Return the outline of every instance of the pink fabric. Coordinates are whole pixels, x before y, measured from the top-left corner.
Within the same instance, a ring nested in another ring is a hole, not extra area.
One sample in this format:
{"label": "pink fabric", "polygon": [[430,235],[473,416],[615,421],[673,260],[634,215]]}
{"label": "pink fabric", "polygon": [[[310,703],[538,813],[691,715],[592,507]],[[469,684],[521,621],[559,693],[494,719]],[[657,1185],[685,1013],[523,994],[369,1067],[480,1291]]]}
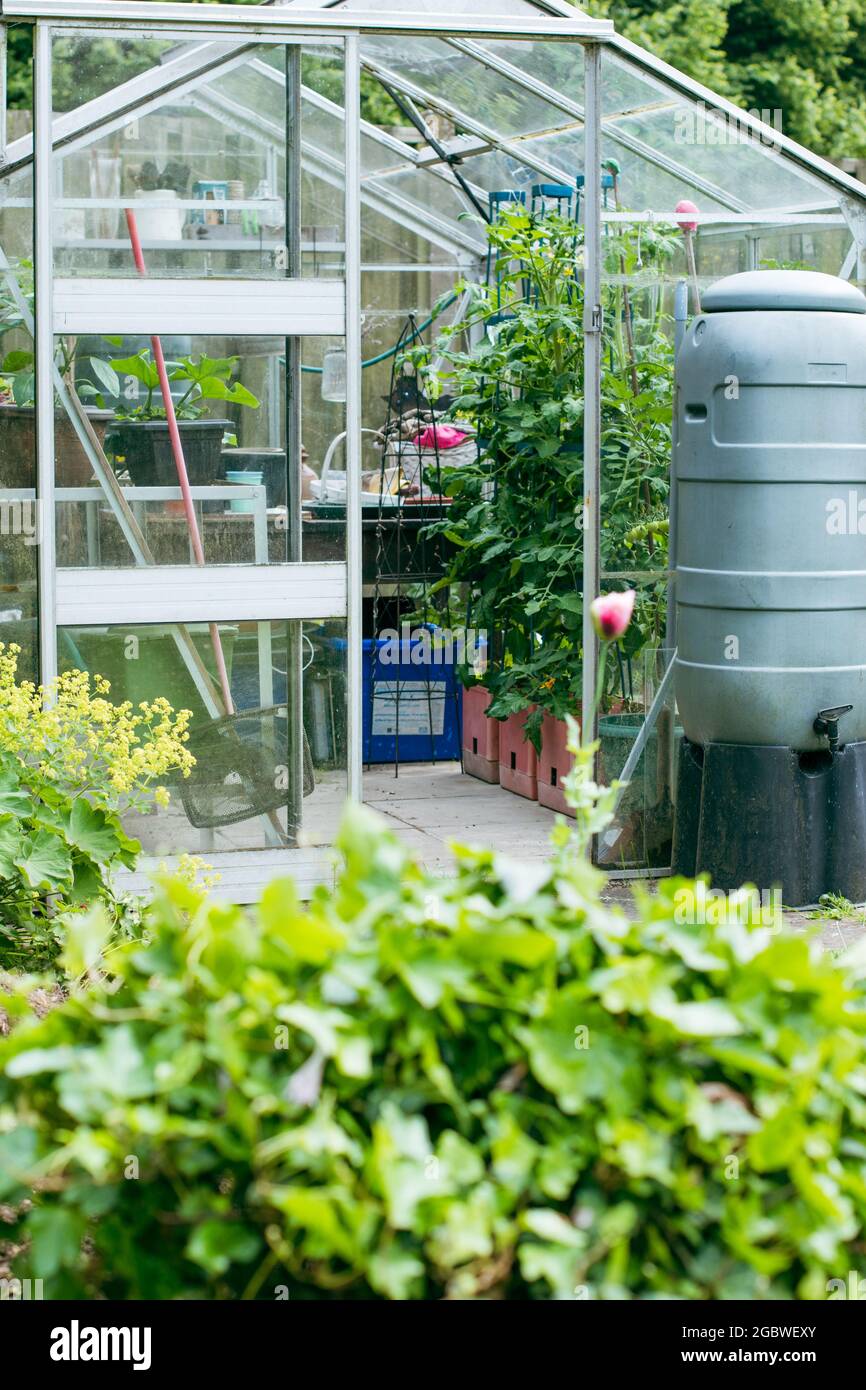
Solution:
{"label": "pink fabric", "polygon": [[432,448],[437,447],[442,450],[446,450],[458,446],[469,436],[451,424],[428,425],[412,442],[420,448]]}

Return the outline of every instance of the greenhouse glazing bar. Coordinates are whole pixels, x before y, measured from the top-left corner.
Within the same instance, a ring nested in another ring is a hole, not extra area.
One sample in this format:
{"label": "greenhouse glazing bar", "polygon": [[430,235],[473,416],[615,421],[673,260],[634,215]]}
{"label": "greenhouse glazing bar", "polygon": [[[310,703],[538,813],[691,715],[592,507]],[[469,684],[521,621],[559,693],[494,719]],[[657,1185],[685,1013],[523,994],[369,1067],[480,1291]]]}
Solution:
{"label": "greenhouse glazing bar", "polygon": [[47,23],[39,22],[36,27],[34,42],[34,169],[33,192],[34,231],[36,461],[41,535],[38,550],[38,581],[40,674],[43,683],[49,684],[57,675],[55,491],[54,413],[53,230],[52,71],[52,29]]}
{"label": "greenhouse glazing bar", "polygon": [[97,22],[108,28],[133,24],[149,29],[166,26],[179,29],[203,29],[229,33],[274,35],[295,32],[310,35],[333,34],[344,37],[350,34],[474,35],[521,38],[542,38],[546,41],[599,40],[614,36],[614,27],[610,20],[594,20],[575,13],[574,18],[521,18],[516,16],[436,14],[413,15],[405,12],[360,14],[329,10],[304,10],[293,7],[261,7],[254,10],[236,5],[208,5],[206,9],[180,4],[145,3],[123,0],[3,0],[2,11],[7,18]]}
{"label": "greenhouse glazing bar", "polygon": [[345,260],[346,317],[345,334],[346,365],[346,510],[347,602],[347,701],[348,796],[355,801],[362,800],[362,730],[363,690],[362,650],[362,517],[361,508],[362,349],[361,334],[361,225],[360,60],[358,38],[350,36],[345,40],[345,195],[346,199]]}
{"label": "greenhouse glazing bar", "polygon": [[602,316],[601,291],[601,113],[600,82],[601,48],[596,43],[584,46],[585,97],[584,304],[584,419],[583,442],[584,495],[582,521],[583,540],[582,691],[582,738],[591,740],[595,738],[597,716],[594,697],[599,656],[598,643],[590,612],[590,602],[600,591],[600,487]]}

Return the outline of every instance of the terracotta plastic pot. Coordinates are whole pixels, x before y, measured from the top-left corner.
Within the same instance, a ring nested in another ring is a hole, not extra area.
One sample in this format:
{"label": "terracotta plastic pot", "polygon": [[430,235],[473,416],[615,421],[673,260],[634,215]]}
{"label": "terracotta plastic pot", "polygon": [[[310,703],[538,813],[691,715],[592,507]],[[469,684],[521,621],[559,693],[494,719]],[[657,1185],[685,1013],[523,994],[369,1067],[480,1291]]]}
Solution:
{"label": "terracotta plastic pot", "polygon": [[483,781],[494,784],[500,782],[500,721],[486,717],[486,709],[490,702],[490,692],[480,685],[463,690],[463,768],[464,772]]}
{"label": "terracotta plastic pot", "polygon": [[522,736],[526,720],[536,706],[531,706],[516,714],[511,715],[500,724],[499,743],[499,782],[504,788],[532,800],[537,800],[537,756],[534,746]]}
{"label": "terracotta plastic pot", "polygon": [[537,794],[539,803],[562,814],[573,817],[574,812],[565,799],[563,784],[565,778],[571,770],[573,759],[567,748],[568,730],[565,722],[545,712],[542,723],[542,748],[538,759],[537,778]]}

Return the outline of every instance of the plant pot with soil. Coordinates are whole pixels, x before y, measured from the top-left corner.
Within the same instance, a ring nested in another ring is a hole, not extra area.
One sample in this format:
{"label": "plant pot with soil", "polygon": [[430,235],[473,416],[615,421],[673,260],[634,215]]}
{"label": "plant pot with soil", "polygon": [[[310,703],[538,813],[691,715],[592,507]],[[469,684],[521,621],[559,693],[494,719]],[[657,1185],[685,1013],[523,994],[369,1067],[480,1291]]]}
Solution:
{"label": "plant pot with soil", "polygon": [[[26,488],[35,486],[36,466],[36,426],[34,405],[20,406],[4,401],[0,405],[0,487]],[[76,487],[89,485],[93,478],[93,468],[69,416],[63,411],[58,409],[55,413],[55,479],[58,487]],[[99,441],[103,443],[112,412],[88,409],[87,414]]]}
{"label": "plant pot with soil", "polygon": [[[81,386],[81,392],[91,394],[101,406],[107,397],[124,403],[115,407],[115,418],[106,442],[114,457],[117,471],[126,471],[134,486],[176,486],[177,467],[160,389],[159,374],[149,347],[134,355],[106,362],[91,357],[90,365],[105,394],[95,385]],[[206,402],[222,402],[256,409],[260,401],[234,378],[238,357],[214,359],[202,354],[199,358],[185,357],[166,363],[189,482],[193,487],[217,483],[226,476],[222,451],[227,435],[232,438],[233,424],[229,419],[204,416]],[[123,384],[136,386],[137,392],[129,399]]]}
{"label": "plant pot with soil", "polygon": [[[167,419],[127,419],[114,421],[105,441],[114,458],[116,471],[126,470],[133,486],[177,486],[177,472]],[[214,484],[225,478],[225,463],[222,457],[223,438],[232,425],[227,419],[177,420],[189,482],[194,486]]]}

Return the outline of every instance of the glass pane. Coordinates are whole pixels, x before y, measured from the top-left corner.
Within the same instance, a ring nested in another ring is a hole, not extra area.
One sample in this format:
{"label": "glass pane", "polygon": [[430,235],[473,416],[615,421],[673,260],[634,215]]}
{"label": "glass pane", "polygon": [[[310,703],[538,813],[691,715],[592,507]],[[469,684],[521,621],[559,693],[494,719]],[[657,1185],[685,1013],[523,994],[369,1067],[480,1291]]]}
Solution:
{"label": "glass pane", "polygon": [[477,216],[470,202],[457,186],[440,176],[426,170],[406,169],[387,175],[378,174],[374,180],[364,179],[364,190],[382,212],[422,233],[426,227],[431,235],[453,236],[455,243],[475,245],[480,255],[485,247],[481,227],[464,220],[468,213]]}
{"label": "glass pane", "polygon": [[665,869],[671,866],[677,759],[683,732],[677,721],[671,680],[656,712],[642,752],[630,771],[626,765],[643,730],[672,654],[664,647],[647,647],[631,661],[623,660],[608,684],[608,706],[599,719],[599,781],[606,785],[627,773],[614,819],[600,838],[597,848],[597,862],[610,869]]}
{"label": "glass pane", "polygon": [[532,92],[516,85],[475,58],[437,38],[367,37],[362,38],[362,57],[367,57],[410,81],[433,98],[437,98],[505,137],[549,129],[563,124],[566,119],[558,109]]}
{"label": "glass pane", "polygon": [[[714,189],[725,196],[731,209],[785,208],[835,202],[835,194],[817,178],[797,169],[793,162],[775,150],[741,133],[732,123],[716,120],[703,102],[690,100],[606,50],[603,63],[603,86],[605,110],[605,136],[617,146],[638,142],[650,162],[653,154],[681,166],[686,177],[677,198],[691,195],[701,208]],[[697,175],[711,187],[700,196],[689,194],[687,174]],[[655,197],[651,203],[626,196],[630,206],[650,206],[657,211],[672,211],[674,204],[667,205]],[[767,112],[767,123],[772,126],[775,113]]]}
{"label": "glass pane", "polygon": [[[175,39],[130,33],[127,38],[120,33],[95,35],[89,31],[56,31],[53,47],[53,108],[56,113],[71,112],[84,103],[96,99],[177,56],[178,44]],[[189,43],[183,46],[187,53],[199,49],[210,56],[216,46]],[[223,51],[230,51],[228,45],[223,44]]]}
{"label": "glass pane", "polygon": [[569,102],[582,108],[584,103],[584,74],[583,51],[580,44],[536,41],[527,42],[485,39],[477,45],[496,58],[518,68],[529,78],[543,83]]}
{"label": "glass pane", "polygon": [[36,498],[35,420],[29,381],[33,378],[32,302],[32,235],[33,221],[32,178],[29,169],[0,181],[0,642],[21,647],[18,669],[20,679],[38,680],[37,558],[39,535],[39,513]]}
{"label": "glass pane", "polygon": [[[55,156],[55,264],[62,275],[127,275],[134,272],[126,210],[134,215],[148,270],[163,275],[208,274],[271,277],[302,273],[288,250],[299,235],[302,250],[328,251],[327,273],[342,273],[344,232],[343,121],[335,118],[324,131],[316,100],[328,100],[340,112],[343,99],[343,46],[221,42],[159,44],[149,37],[123,39],[84,31],[62,34],[54,43],[54,109],[65,112],[64,137]],[[287,166],[287,146],[302,148],[300,169]],[[301,131],[293,131],[291,109],[296,99]],[[309,142],[305,131],[308,119],[317,122]]]}
{"label": "glass pane", "polygon": [[[343,559],[345,538],[345,475],[339,452],[345,429],[345,361],[343,339],[230,337],[166,337],[159,340],[167,363],[187,476],[194,493],[196,524],[207,564],[276,564],[303,559]],[[56,339],[56,361],[70,391],[71,413],[58,398],[55,422],[55,464],[58,564],[67,567],[124,567],[133,563],[137,546],[157,565],[194,563],[191,529],[185,510],[154,359],[153,340],[141,337],[106,338],[95,335]],[[299,458],[287,460],[287,434],[295,437],[287,395],[287,349],[291,361],[300,360]],[[328,508],[327,546],[316,531],[315,517],[324,506],[321,474],[334,466],[326,490],[331,498],[343,487],[342,508]],[[91,441],[82,440],[82,416]],[[32,419],[32,399],[25,407]]]}
{"label": "glass pane", "polygon": [[[189,749],[196,760],[187,779],[175,773],[168,779],[169,805],[124,816],[125,829],[142,843],[144,852],[155,856],[329,844],[333,838],[347,790],[346,729],[345,624],[340,622],[273,622],[208,625],[121,627],[68,627],[58,632],[58,662],[61,670],[80,669],[107,678],[113,703],[167,699],[174,709],[191,711]],[[214,642],[219,641],[228,674],[233,710],[228,717],[220,703]]]}

